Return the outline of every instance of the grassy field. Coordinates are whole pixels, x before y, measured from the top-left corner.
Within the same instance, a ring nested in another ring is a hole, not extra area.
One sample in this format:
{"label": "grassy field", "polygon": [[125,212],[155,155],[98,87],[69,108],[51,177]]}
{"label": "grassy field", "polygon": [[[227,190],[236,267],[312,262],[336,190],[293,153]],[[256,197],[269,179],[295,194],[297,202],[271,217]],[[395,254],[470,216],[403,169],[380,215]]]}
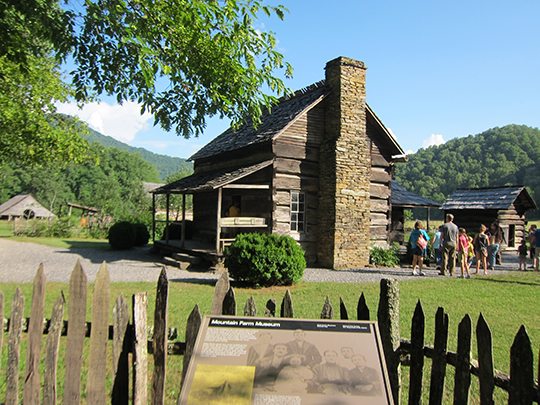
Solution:
{"label": "grassy field", "polygon": [[[540,313],[535,309],[540,290],[540,276],[536,273],[528,272],[502,276],[479,277],[469,280],[447,279],[429,279],[405,281],[400,283],[400,319],[401,337],[410,337],[411,318],[417,301],[421,301],[426,317],[426,344],[433,344],[435,310],[441,305],[450,316],[449,350],[456,351],[457,325],[465,314],[470,314],[475,328],[479,313],[483,313],[492,331],[494,348],[494,364],[497,369],[509,372],[509,351],[515,335],[522,324],[527,326],[535,356],[540,343]],[[354,283],[348,284],[326,283],[301,283],[290,288],[294,304],[295,316],[301,318],[318,318],[327,295],[338,314],[339,310],[339,298],[343,298],[352,319],[360,294],[364,292],[372,319],[376,319],[379,289],[378,283]],[[209,314],[214,286],[207,284],[171,282],[170,286],[168,326],[179,328],[182,341],[186,318],[197,302],[203,314]],[[267,300],[273,297],[279,305],[287,288],[275,287],[256,290],[237,288],[236,293],[240,314],[249,295],[254,297],[258,308],[261,313]],[[145,291],[149,293],[149,319],[153,316],[156,285],[152,283],[113,283],[111,305],[120,293],[129,298],[135,292]],[[177,395],[181,368],[181,357],[170,355],[167,383],[168,402],[173,403]],[[68,300],[68,284],[48,283],[46,295],[46,317],[50,317],[50,313],[54,301],[62,291]],[[11,300],[17,285],[13,284],[0,284],[0,288],[5,296],[5,317],[9,316]],[[32,285],[24,283],[21,288],[26,298],[25,317],[30,315]],[[6,362],[7,352],[5,346],[2,353],[2,365]],[[0,380],[5,382],[5,371],[1,370]],[[473,356],[476,356],[476,342],[473,342]],[[90,320],[91,307],[89,303],[87,319]],[[58,374],[61,380],[63,373],[61,369]],[[90,297],[93,286],[89,286]],[[2,394],[0,386],[0,399]]]}

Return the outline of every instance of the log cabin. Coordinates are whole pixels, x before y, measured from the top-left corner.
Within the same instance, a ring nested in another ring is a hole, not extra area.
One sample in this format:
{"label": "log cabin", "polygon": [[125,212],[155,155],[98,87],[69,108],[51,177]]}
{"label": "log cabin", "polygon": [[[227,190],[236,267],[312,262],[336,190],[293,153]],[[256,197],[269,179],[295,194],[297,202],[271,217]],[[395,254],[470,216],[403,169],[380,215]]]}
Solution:
{"label": "log cabin", "polygon": [[304,247],[308,264],[335,269],[359,268],[368,264],[370,245],[387,245],[391,221],[391,184],[395,163],[406,161],[404,152],[392,134],[367,104],[365,86],[366,68],[363,62],[343,57],[327,62],[325,79],[283,99],[270,110],[264,111],[260,123],[256,128],[249,122],[236,129],[230,128],[192,155],[195,174],[153,190],[154,195],[193,194],[193,222],[190,227],[194,240],[211,242],[218,256],[239,232],[263,232],[290,235]]}
{"label": "log cabin", "polygon": [[526,236],[526,225],[525,212],[538,209],[537,205],[524,186],[515,186],[457,189],[445,202],[441,208],[445,214],[453,214],[455,224],[471,232],[477,232],[481,224],[489,228],[492,223],[498,222],[504,234],[504,239],[500,249],[515,249],[521,243],[521,239]]}

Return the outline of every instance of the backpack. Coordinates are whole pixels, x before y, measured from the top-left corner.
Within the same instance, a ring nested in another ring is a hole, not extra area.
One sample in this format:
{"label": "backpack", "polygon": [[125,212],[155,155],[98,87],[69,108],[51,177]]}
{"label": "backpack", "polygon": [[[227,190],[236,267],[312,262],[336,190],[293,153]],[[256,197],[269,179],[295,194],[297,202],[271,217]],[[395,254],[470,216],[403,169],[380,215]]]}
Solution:
{"label": "backpack", "polygon": [[422,249],[425,249],[427,246],[428,242],[424,237],[422,233],[421,232],[416,242],[417,246]]}

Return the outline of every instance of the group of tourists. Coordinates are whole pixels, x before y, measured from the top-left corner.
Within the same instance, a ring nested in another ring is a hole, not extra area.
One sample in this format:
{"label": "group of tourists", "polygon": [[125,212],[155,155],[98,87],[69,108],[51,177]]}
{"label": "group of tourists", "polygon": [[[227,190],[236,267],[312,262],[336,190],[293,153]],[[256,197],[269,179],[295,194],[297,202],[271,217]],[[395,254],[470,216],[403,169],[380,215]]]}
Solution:
{"label": "group of tourists", "polygon": [[[470,278],[470,267],[476,257],[476,274],[480,273],[480,267],[482,267],[484,275],[488,275],[488,269],[493,270],[496,264],[501,264],[500,251],[500,245],[504,239],[504,235],[500,226],[496,221],[491,224],[489,229],[483,224],[479,226],[479,231],[474,238],[468,236],[465,228],[460,228],[453,222],[454,216],[448,213],[445,217],[445,223],[439,227],[432,240],[423,228],[423,221],[416,221],[414,228],[409,237],[413,259],[412,265],[413,275],[425,275],[422,270],[424,257],[427,253],[427,245],[431,239],[431,246],[434,250],[438,270],[440,275],[445,276],[448,272],[451,277],[455,275],[456,260],[460,263],[461,274],[457,278]],[[540,233],[537,240],[540,242]]]}

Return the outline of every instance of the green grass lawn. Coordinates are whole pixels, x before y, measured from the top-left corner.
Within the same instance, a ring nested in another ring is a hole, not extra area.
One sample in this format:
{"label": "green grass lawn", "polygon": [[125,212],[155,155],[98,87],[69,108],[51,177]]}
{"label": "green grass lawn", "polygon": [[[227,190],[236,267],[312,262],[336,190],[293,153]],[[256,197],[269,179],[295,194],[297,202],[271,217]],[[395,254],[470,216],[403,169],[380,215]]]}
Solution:
{"label": "green grass lawn", "polygon": [[[480,311],[484,315],[492,331],[494,362],[495,368],[505,372],[509,371],[509,352],[515,335],[522,324],[526,326],[531,339],[533,352],[537,356],[540,340],[540,314],[536,307],[540,289],[540,274],[531,272],[475,278],[470,280],[452,279],[429,279],[405,281],[400,282],[400,319],[401,337],[410,338],[411,319],[417,301],[421,300],[426,319],[426,344],[433,344],[435,313],[440,305],[450,315],[449,350],[456,351],[457,326],[465,314],[471,315],[474,330]],[[364,292],[371,314],[372,321],[376,319],[379,291],[379,283],[312,283],[302,282],[290,288],[293,299],[295,318],[318,318],[327,295],[334,307],[334,312],[339,316],[339,297],[346,303],[350,318],[354,318],[359,295]],[[182,341],[186,319],[197,302],[203,314],[209,314],[214,288],[208,284],[171,282],[170,286],[168,326],[179,328]],[[286,289],[282,287],[259,289],[235,288],[240,315],[247,299],[252,295],[255,299],[260,314],[264,313],[264,307],[267,300],[273,298],[280,304]],[[156,285],[152,283],[113,283],[111,287],[111,308],[120,292],[131,302],[132,293],[144,291],[149,292],[149,323],[152,324]],[[177,397],[181,367],[181,356],[169,356],[167,383],[167,403],[174,403]],[[53,302],[63,290],[68,301],[69,285],[60,283],[48,283],[46,295],[46,318],[50,317]],[[0,284],[5,300],[5,317],[9,317],[11,302],[17,284]],[[26,298],[25,307],[25,316],[29,316],[31,302],[32,284],[22,284],[21,288]],[[452,367],[449,366],[448,391],[453,386]],[[6,362],[7,351],[4,346],[2,353],[2,365]],[[473,357],[476,357],[476,343],[473,339]],[[1,370],[0,381],[5,381],[5,371]],[[89,302],[87,318],[90,322],[91,306]],[[61,369],[58,374],[60,381],[64,373]],[[88,286],[90,298],[93,286]],[[429,360],[426,360],[426,370],[429,370]],[[4,395],[0,386],[0,398]],[[404,375],[409,370],[404,367]]]}

